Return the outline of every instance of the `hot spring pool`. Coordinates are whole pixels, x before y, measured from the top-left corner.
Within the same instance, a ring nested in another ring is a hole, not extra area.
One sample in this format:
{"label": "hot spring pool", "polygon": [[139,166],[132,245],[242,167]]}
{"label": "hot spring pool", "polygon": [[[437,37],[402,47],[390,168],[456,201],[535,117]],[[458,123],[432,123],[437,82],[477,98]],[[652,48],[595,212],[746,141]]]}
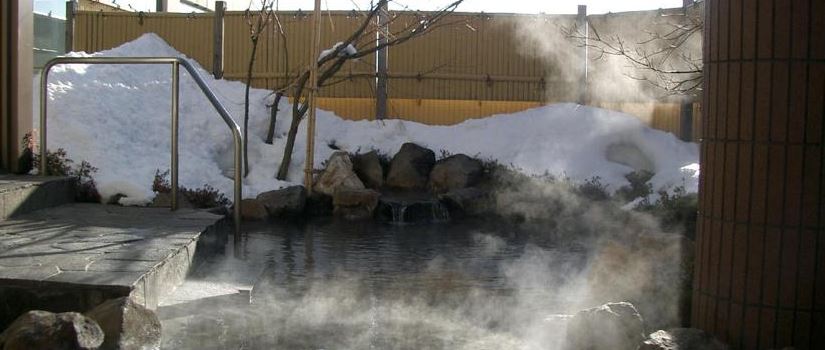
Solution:
{"label": "hot spring pool", "polygon": [[461,222],[401,226],[369,222],[357,223],[321,219],[299,224],[295,223],[248,225],[239,247],[243,257],[235,258],[229,245],[220,253],[209,255],[183,285],[163,301],[158,313],[163,325],[163,349],[508,349],[553,348],[563,330],[554,323],[553,314],[574,312],[582,307],[584,289],[581,274],[588,253],[587,244],[581,238],[561,237],[540,227],[519,227],[497,223]]}

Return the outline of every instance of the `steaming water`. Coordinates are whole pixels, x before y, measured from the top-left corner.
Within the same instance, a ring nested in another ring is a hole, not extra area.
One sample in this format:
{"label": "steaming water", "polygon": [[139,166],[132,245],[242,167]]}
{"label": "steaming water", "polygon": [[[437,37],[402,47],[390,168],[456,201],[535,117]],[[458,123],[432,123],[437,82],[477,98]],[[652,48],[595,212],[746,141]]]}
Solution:
{"label": "steaming water", "polygon": [[574,238],[560,237],[539,228],[514,227],[500,224],[459,222],[437,224],[398,226],[374,223],[346,223],[329,219],[300,224],[271,224],[248,229],[240,248],[244,257],[238,260],[229,253],[211,255],[177,291],[163,301],[159,313],[163,326],[163,348],[174,349],[465,349],[554,348],[564,328],[553,322],[552,314],[576,311],[577,277],[586,256],[585,245]]}

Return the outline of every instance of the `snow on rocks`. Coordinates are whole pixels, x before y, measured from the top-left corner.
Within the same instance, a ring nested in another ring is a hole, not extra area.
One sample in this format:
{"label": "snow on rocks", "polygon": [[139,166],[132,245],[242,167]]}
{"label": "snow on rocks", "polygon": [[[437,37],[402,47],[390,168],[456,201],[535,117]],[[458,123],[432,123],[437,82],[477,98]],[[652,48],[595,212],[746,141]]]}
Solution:
{"label": "snow on rocks", "polygon": [[[462,153],[512,166],[529,175],[556,174],[578,181],[598,176],[609,190],[615,190],[628,183],[624,176],[634,168],[606,159],[606,151],[612,144],[632,145],[653,169],[652,188],[684,185],[688,192],[696,192],[698,185],[698,148],[696,144],[682,142],[671,134],[649,128],[636,118],[622,113],[572,104],[555,104],[516,113],[471,120],[453,126],[430,126],[402,120],[365,121],[347,121],[329,112],[317,111],[315,169],[336,150],[322,145],[333,144],[347,152],[376,150],[384,154],[395,154],[405,142],[413,142],[436,151],[444,150],[452,154]],[[49,148],[63,147],[75,161],[86,160],[100,169],[95,178],[103,199],[118,193],[126,195],[121,204],[146,204],[154,197],[151,184],[156,169],[168,169],[170,149],[170,67],[158,65],[65,65],[55,67],[49,77]],[[180,112],[180,183],[187,187],[199,187],[208,184],[231,197],[233,164],[231,135],[226,126],[185,71],[181,77]],[[267,105],[274,97],[269,90],[251,89],[249,150],[250,174],[244,180],[244,198],[254,198],[257,194],[301,182],[306,150],[305,123],[299,129],[287,182],[274,179],[282,156],[291,110],[282,100],[274,145],[263,143],[269,120]],[[137,39],[110,50],[93,54],[73,53],[69,56],[185,56],[171,47],[155,34],[145,34]],[[194,61],[192,62],[239,125],[243,123],[243,83],[214,79]],[[348,55],[352,50],[348,47],[341,51]]]}

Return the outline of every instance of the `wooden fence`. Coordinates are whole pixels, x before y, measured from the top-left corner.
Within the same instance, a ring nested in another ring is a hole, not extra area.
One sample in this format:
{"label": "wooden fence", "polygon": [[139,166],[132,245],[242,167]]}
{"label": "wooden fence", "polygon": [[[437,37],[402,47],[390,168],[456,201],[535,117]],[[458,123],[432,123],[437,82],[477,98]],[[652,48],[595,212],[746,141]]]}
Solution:
{"label": "wooden fence", "polygon": [[[547,102],[577,101],[579,81],[558,73],[562,67],[546,63],[536,47],[519,44],[519,22],[529,21],[554,27],[573,24],[577,15],[499,15],[456,13],[443,20],[451,24],[388,50],[388,114],[393,117],[440,125],[457,123],[469,119],[533,108]],[[223,79],[244,80],[251,50],[248,29],[243,12],[226,12],[222,19],[221,47],[215,47],[216,18],[214,13],[193,14],[77,11],[74,15],[73,50],[92,52],[111,48],[150,32],[157,34],[178,50],[197,61],[207,70],[211,70],[216,59],[221,59]],[[253,69],[252,86],[260,88],[274,89],[284,85],[308,63],[311,31],[308,13],[299,12],[277,12],[286,36],[285,43],[273,24],[260,40]],[[369,119],[374,116],[375,74],[374,54],[347,63],[331,81],[335,83],[322,89],[319,105],[349,119]],[[680,135],[679,105],[654,103],[649,101],[596,101],[588,104],[621,110],[645,119],[653,126]],[[363,20],[363,12],[332,11],[324,14],[322,45],[327,48],[346,38]],[[397,13],[391,27],[407,25],[419,20],[417,13]],[[576,50],[572,44],[558,50]]]}

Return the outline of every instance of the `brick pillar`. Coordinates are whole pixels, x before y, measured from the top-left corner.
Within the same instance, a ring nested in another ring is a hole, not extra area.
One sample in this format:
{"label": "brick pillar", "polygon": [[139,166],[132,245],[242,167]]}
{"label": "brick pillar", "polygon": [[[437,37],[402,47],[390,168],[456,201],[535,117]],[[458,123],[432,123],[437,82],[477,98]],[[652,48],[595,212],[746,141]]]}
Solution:
{"label": "brick pillar", "polygon": [[761,349],[791,347],[798,349],[825,349],[825,190],[825,162],[823,158],[823,101],[825,94],[825,2],[802,0],[711,0],[705,2],[704,70],[705,74],[703,108],[706,113],[701,151],[702,166],[692,316],[692,325],[710,332],[736,349]]}

